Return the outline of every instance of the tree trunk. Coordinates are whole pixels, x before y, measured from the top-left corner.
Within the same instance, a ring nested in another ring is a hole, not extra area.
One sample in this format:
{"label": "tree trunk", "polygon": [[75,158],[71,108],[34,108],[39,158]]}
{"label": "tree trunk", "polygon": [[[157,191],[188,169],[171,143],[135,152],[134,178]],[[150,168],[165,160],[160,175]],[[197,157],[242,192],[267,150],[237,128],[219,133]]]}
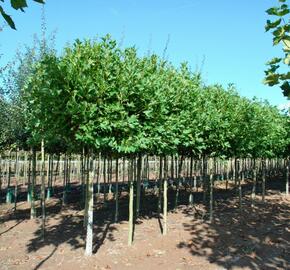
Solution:
{"label": "tree trunk", "polygon": [[27,170],[28,178],[27,193],[27,202],[30,203],[31,203],[31,161],[32,163],[31,152],[28,156],[28,172]]}
{"label": "tree trunk", "polygon": [[32,219],[36,218],[35,200],[35,191],[36,173],[36,153],[35,148],[33,148],[32,153],[32,173],[31,190],[31,205],[30,218]]}
{"label": "tree trunk", "polygon": [[242,193],[241,178],[242,173],[239,169],[238,176],[238,183],[239,199],[239,210],[242,211]]}
{"label": "tree trunk", "polygon": [[119,213],[119,182],[118,184],[119,178],[119,160],[117,157],[116,162],[116,182],[115,199],[115,223],[119,222],[118,221]]}
{"label": "tree trunk", "polygon": [[133,179],[133,158],[131,158],[130,161],[131,164],[128,166],[130,167],[129,172],[129,225],[128,242],[128,246],[130,246],[132,245],[133,237],[133,221],[134,219],[133,214],[134,216],[133,207],[134,192]]}
{"label": "tree trunk", "polygon": [[139,216],[140,210],[141,187],[141,179],[142,163],[142,155],[140,154],[138,155],[137,164],[137,189],[136,206],[136,218],[140,217]]}
{"label": "tree trunk", "polygon": [[0,194],[2,190],[2,181],[3,177],[2,179],[3,174],[2,165],[2,156],[0,156]]}
{"label": "tree trunk", "polygon": [[87,168],[89,172],[88,183],[87,181],[88,187],[86,197],[86,201],[88,201],[87,216],[86,226],[87,230],[86,235],[86,244],[85,255],[90,256],[92,255],[93,249],[93,212],[94,204],[93,185],[93,177],[92,164],[92,160],[90,160],[89,165],[90,168]]}
{"label": "tree trunk", "polygon": [[86,197],[85,202],[84,221],[84,227],[87,227],[88,225],[88,219],[89,219],[88,215],[90,200],[89,188],[90,181],[94,182],[93,181],[93,180],[94,179],[90,180],[90,174],[91,168],[89,167],[93,165],[89,164],[93,162],[91,161],[90,160],[89,155],[87,155],[86,160],[86,176],[85,193]]}
{"label": "tree trunk", "polygon": [[48,159],[47,163],[48,161],[47,170],[47,194],[46,199],[50,199],[51,193],[51,176],[52,172],[51,165],[52,162],[51,161],[50,155],[48,153]]}
{"label": "tree trunk", "polygon": [[67,156],[65,153],[65,156],[63,160],[63,172],[64,170],[63,177],[63,197],[62,204],[65,205],[66,205],[67,201]]}
{"label": "tree trunk", "polygon": [[212,223],[213,219],[213,172],[211,167],[210,171],[209,188],[209,222]]}
{"label": "tree trunk", "polygon": [[289,162],[286,167],[286,180],[285,178],[286,182],[286,191],[285,192],[288,197],[289,193]]}
{"label": "tree trunk", "polygon": [[107,171],[106,162],[106,158],[104,155],[103,160],[103,178],[104,194],[104,198],[103,196],[104,203],[104,207],[108,206],[107,205]]}
{"label": "tree trunk", "polygon": [[44,144],[44,140],[42,140],[41,143],[41,197],[42,215],[42,238],[44,241],[45,233],[45,178],[44,174],[45,168],[45,161]]}
{"label": "tree trunk", "polygon": [[193,204],[193,158],[191,155],[190,160],[190,174],[189,172],[190,176],[189,174],[190,180],[190,190],[189,201],[189,205],[192,206]]}
{"label": "tree trunk", "polygon": [[266,179],[266,174],[265,161],[266,160],[262,159],[262,202],[265,202],[265,197],[266,189],[265,191]]}
{"label": "tree trunk", "polygon": [[11,152],[9,151],[8,169],[8,175],[7,173],[8,178],[7,183],[7,190],[6,199],[6,203],[12,203],[12,192],[10,187],[11,181]]}
{"label": "tree trunk", "polygon": [[166,235],[167,233],[167,207],[168,203],[167,198],[167,190],[168,172],[168,165],[166,155],[164,158],[164,172],[163,189],[163,232],[162,230],[163,235]]}
{"label": "tree trunk", "polygon": [[251,195],[251,207],[254,207],[254,202],[256,194],[256,187],[257,177],[256,168],[254,168],[253,171],[253,183]]}
{"label": "tree trunk", "polygon": [[[179,198],[180,184],[181,174],[183,162],[183,156],[181,156],[181,159],[179,164],[176,169],[177,169],[178,179],[176,180],[178,180],[176,189],[175,202],[175,209],[178,205]],[[177,159],[177,165],[178,163],[178,157]]]}
{"label": "tree trunk", "polygon": [[14,211],[16,211],[17,205],[18,186],[19,170],[19,151],[17,148],[16,152],[16,156],[15,171],[15,183],[14,200]]}
{"label": "tree trunk", "polygon": [[162,208],[162,166],[163,164],[162,160],[162,156],[160,156],[159,169],[159,181],[158,198],[158,215],[160,216]]}

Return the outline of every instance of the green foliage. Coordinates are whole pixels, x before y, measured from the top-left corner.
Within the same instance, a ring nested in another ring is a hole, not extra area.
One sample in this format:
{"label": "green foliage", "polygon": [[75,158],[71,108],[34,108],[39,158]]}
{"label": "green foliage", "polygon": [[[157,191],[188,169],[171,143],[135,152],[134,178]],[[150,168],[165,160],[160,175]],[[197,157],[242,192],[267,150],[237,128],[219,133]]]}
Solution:
{"label": "green foliage", "polygon": [[288,124],[289,118],[281,114],[278,110],[267,103],[240,97],[232,84],[226,89],[219,85],[207,86],[203,84],[200,74],[193,73],[185,62],[178,69],[156,55],[139,57],[135,47],[120,49],[116,41],[107,36],[98,41],[78,40],[71,46],[66,48],[64,54],[58,58],[53,52],[43,54],[41,59],[35,65],[32,73],[24,88],[26,109],[27,125],[32,141],[39,143],[40,138],[45,138],[46,144],[63,143],[68,151],[79,151],[82,147],[109,155],[135,155],[139,153],[158,154],[168,154],[220,156],[238,156],[269,157],[285,154],[289,142],[287,138],[289,131]]}
{"label": "green foliage", "polygon": [[[37,65],[45,54],[53,54],[54,52],[52,45],[54,37],[52,36],[49,40],[41,41],[36,38],[32,46],[27,46],[23,49],[18,51],[14,59],[5,66],[0,69],[0,119],[1,122],[0,127],[1,136],[0,141],[1,149],[6,148],[10,149],[14,147],[25,149],[39,145],[39,140],[34,139],[32,128],[28,125],[29,115],[27,112],[30,107],[25,97],[26,95],[25,87],[31,79]],[[56,149],[59,149],[60,139],[51,139],[50,141],[51,148],[55,143]]]}
{"label": "green foliage", "polygon": [[[283,47],[284,56],[279,58],[275,57],[271,61],[267,62],[268,68],[265,72],[265,76],[264,83],[270,86],[279,85],[282,90],[284,95],[290,98],[290,87],[289,82],[290,76],[290,72],[286,72],[289,68],[290,62],[290,54],[289,56],[290,48],[290,38],[289,9],[287,4],[284,3],[287,1],[279,0],[280,4],[279,6],[270,8],[266,11],[268,15],[276,17],[273,21],[267,20],[265,27],[266,32],[271,30],[273,37],[273,45],[275,46],[281,44]],[[283,70],[287,70],[284,72]]]}

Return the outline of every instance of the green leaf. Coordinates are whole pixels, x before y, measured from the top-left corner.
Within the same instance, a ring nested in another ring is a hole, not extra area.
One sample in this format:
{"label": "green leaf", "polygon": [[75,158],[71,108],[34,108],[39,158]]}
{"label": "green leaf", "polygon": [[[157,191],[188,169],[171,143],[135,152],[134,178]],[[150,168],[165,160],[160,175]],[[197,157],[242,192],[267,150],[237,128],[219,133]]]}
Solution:
{"label": "green leaf", "polygon": [[286,59],[285,57],[284,62],[286,65],[290,65],[290,54],[287,54]]}
{"label": "green leaf", "polygon": [[287,7],[287,5],[285,5],[281,6],[282,9],[278,12],[278,16],[282,17],[288,14],[289,14],[290,11]]}
{"label": "green leaf", "polygon": [[16,30],[16,28],[14,22],[11,17],[12,16],[10,16],[4,12],[3,8],[0,6],[0,12],[3,17],[8,24],[12,29]]}
{"label": "green leaf", "polygon": [[267,65],[273,65],[279,63],[282,59],[283,58],[278,58],[276,57],[267,62]]}
{"label": "green leaf", "polygon": [[14,9],[18,10],[19,8],[23,13],[24,11],[23,7],[24,8],[28,6],[27,5],[26,0],[11,0],[11,5]]}
{"label": "green leaf", "polygon": [[290,85],[288,81],[285,81],[281,86],[280,88],[284,91],[283,92],[284,96],[289,97],[290,95]]}
{"label": "green leaf", "polygon": [[270,15],[274,15],[278,16],[278,8],[277,7],[274,7],[270,8],[267,10],[266,11],[267,14]]}
{"label": "green leaf", "polygon": [[276,28],[281,22],[281,18],[279,18],[279,19],[273,22],[272,22],[269,20],[267,20],[267,25],[265,27],[266,32],[270,30],[271,29]]}
{"label": "green leaf", "polygon": [[268,75],[267,75],[264,81],[264,84],[266,84],[270,86],[273,86],[279,83],[279,74],[270,74]]}

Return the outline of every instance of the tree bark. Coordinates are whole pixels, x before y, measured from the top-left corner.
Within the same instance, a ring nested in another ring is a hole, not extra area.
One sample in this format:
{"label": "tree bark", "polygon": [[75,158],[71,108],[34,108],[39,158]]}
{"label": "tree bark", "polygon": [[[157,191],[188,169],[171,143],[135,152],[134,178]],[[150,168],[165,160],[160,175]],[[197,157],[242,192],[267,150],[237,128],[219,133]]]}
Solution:
{"label": "tree bark", "polygon": [[116,162],[116,182],[115,199],[115,223],[119,222],[118,221],[119,213],[119,182],[118,184],[119,178],[119,160],[117,157]]}
{"label": "tree bark", "polygon": [[265,202],[265,196],[266,192],[265,188],[266,182],[266,174],[265,161],[266,160],[262,159],[262,202]]}
{"label": "tree bark", "polygon": [[158,198],[158,215],[160,216],[162,208],[162,168],[163,164],[162,160],[162,156],[160,156],[159,169],[159,181]]}
{"label": "tree bark", "polygon": [[288,197],[289,193],[289,160],[288,163],[286,167],[286,180],[285,178],[286,182],[286,188],[285,186],[286,190],[285,192]]}
{"label": "tree bark", "polygon": [[133,207],[134,192],[133,181],[133,158],[131,158],[129,168],[130,166],[129,173],[129,224],[128,241],[128,246],[131,246],[133,241],[133,221],[134,219],[133,214],[134,216]]}
{"label": "tree bark", "polygon": [[31,205],[30,218],[32,219],[36,218],[35,200],[35,191],[36,173],[36,153],[35,148],[33,148],[32,153],[32,173],[31,190]]}
{"label": "tree bark", "polygon": [[86,197],[86,201],[88,201],[87,215],[86,230],[87,228],[86,237],[86,244],[85,255],[90,256],[92,255],[93,249],[93,212],[94,204],[93,185],[93,177],[92,164],[92,160],[90,160],[89,165],[90,168],[87,168],[89,172],[88,183],[87,182],[88,186]]}
{"label": "tree bark", "polygon": [[256,188],[257,176],[256,169],[254,166],[253,173],[253,183],[251,195],[251,207],[254,207],[254,203],[256,194]]}
{"label": "tree bark", "polygon": [[167,198],[167,190],[168,172],[168,165],[166,155],[164,158],[164,172],[163,189],[163,232],[162,230],[163,235],[166,235],[167,233],[167,207],[168,203]]}
{"label": "tree bark", "polygon": [[42,140],[41,143],[41,197],[42,215],[42,237],[43,241],[45,237],[45,178],[44,174],[45,168],[45,161],[44,144],[44,140]]}
{"label": "tree bark", "polygon": [[141,189],[141,179],[142,163],[142,155],[140,154],[138,155],[137,164],[137,186],[136,209],[136,218],[140,217],[139,216],[140,211]]}

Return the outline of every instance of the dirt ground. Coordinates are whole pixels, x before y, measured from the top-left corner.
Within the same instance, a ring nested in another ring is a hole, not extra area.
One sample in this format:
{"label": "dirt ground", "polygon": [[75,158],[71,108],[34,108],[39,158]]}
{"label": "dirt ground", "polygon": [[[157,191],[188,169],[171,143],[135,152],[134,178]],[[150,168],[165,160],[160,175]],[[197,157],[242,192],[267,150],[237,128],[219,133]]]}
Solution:
{"label": "dirt ground", "polygon": [[[47,216],[45,242],[41,237],[41,218],[34,220],[29,220],[29,205],[25,202],[20,202],[16,213],[12,213],[12,205],[1,204],[0,244],[0,269],[73,269],[138,269],[142,270],[157,269],[199,269],[203,270],[228,269],[290,269],[290,198],[286,198],[279,190],[268,189],[265,203],[261,203],[261,196],[257,196],[255,206],[251,207],[250,198],[245,189],[244,193],[242,213],[239,209],[236,195],[229,198],[215,195],[214,220],[211,224],[207,221],[207,211],[199,201],[192,207],[187,206],[182,202],[176,211],[170,210],[168,216],[168,233],[165,237],[161,235],[162,223],[156,212],[157,198],[148,196],[144,199],[142,206],[146,208],[136,222],[133,246],[127,247],[128,226],[127,219],[127,197],[122,199],[120,205],[120,222],[116,224],[112,223],[114,212],[114,206],[113,201],[104,209],[96,205],[94,227],[94,255],[90,257],[84,256],[85,236],[85,231],[83,227],[83,212],[78,203],[72,202],[63,207],[59,199],[53,198],[47,201]],[[40,217],[40,209],[38,204],[38,213]]]}

